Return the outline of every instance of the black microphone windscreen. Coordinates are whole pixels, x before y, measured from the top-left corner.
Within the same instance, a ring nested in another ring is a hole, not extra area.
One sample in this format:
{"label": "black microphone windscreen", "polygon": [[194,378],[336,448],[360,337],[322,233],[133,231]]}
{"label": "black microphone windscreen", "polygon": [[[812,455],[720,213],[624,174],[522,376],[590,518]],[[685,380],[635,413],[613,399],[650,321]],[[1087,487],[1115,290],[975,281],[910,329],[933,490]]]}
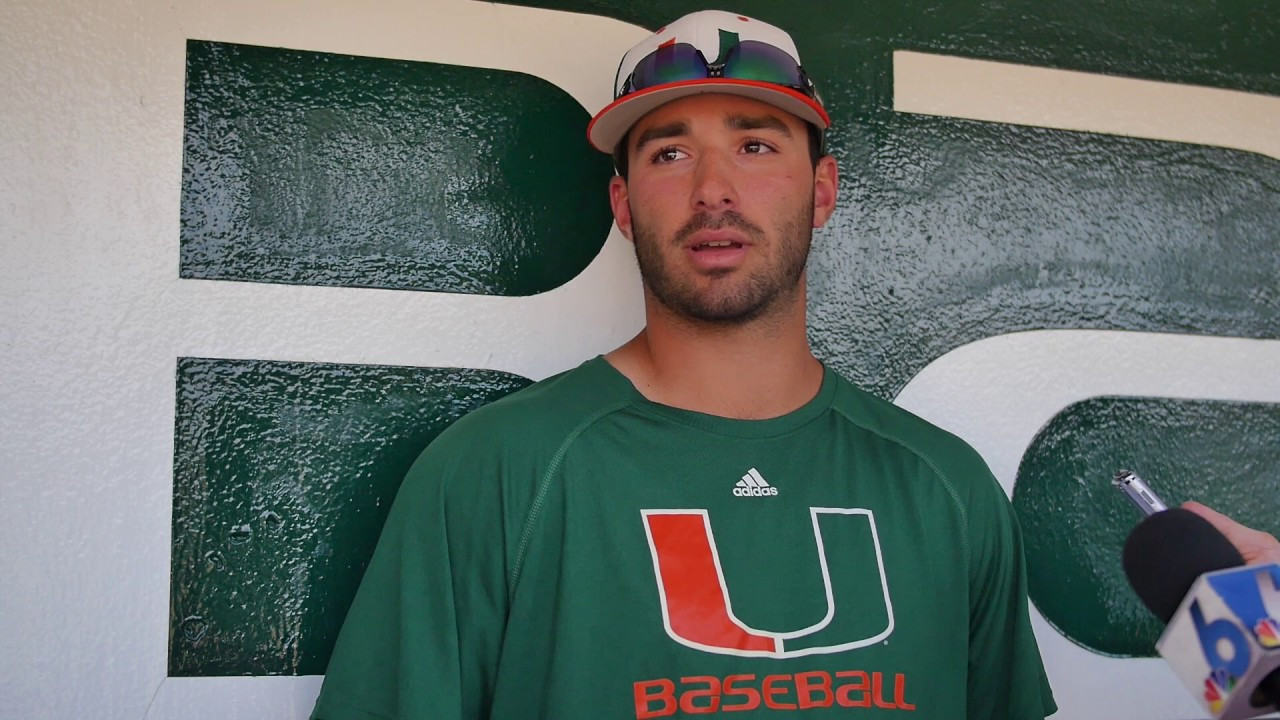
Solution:
{"label": "black microphone windscreen", "polygon": [[1155,615],[1167,624],[1198,577],[1207,572],[1244,565],[1243,558],[1233,545],[1205,519],[1188,510],[1173,508],[1149,516],[1137,525],[1126,540],[1123,552],[1123,567],[1130,583],[1139,597]]}

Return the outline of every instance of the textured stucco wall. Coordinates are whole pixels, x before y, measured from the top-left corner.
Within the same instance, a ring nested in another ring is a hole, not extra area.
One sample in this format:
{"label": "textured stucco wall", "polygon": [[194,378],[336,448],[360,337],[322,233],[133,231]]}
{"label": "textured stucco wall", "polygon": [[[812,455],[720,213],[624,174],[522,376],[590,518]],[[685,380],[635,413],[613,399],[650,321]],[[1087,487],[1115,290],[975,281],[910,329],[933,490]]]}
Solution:
{"label": "textured stucco wall", "polygon": [[[182,595],[208,586],[175,578],[179,559],[194,552],[196,572],[219,573],[241,548],[288,560],[246,540],[242,526],[274,528],[273,509],[254,493],[280,477],[255,478],[244,522],[210,511],[231,533],[223,556],[184,543],[178,519],[242,443],[215,412],[219,377],[252,380],[245,398],[281,398],[291,379],[391,377],[411,387],[468,387],[469,377],[413,369],[468,368],[494,372],[431,417],[435,423],[514,376],[537,380],[620,344],[640,327],[639,287],[628,245],[615,232],[569,282],[533,295],[465,282],[470,236],[452,246],[462,260],[420,286],[348,278],[324,262],[306,265],[314,276],[281,278],[252,263],[242,276],[203,273],[187,214],[194,197],[190,148],[190,40],[273,48],[465,68],[450,87],[466,95],[466,68],[522,72],[582,105],[581,118],[609,102],[608,74],[645,25],[693,3],[542,2],[597,15],[460,0],[341,2],[15,2],[0,9],[0,378],[0,572],[0,717],[245,718],[306,716],[319,678],[273,667],[225,678],[178,663],[170,638],[209,642],[215,631],[174,610]],[[1053,490],[1165,449],[1125,439],[1195,438],[1187,423],[1239,423],[1245,448],[1190,467],[1204,452],[1160,469],[1171,499],[1217,500],[1259,522],[1275,516],[1280,450],[1274,420],[1279,393],[1280,98],[1280,14],[1265,7],[1230,12],[1209,1],[1159,7],[1135,0],[1022,16],[973,2],[816,3],[791,25],[778,6],[753,0],[739,9],[793,27],[845,129],[832,138],[845,175],[842,213],[817,239],[813,267],[814,345],[835,366],[974,443],[1015,499],[1049,554],[1064,527],[1085,555],[1105,555],[1124,513],[1056,505],[1082,499]],[[1107,657],[1085,647],[1098,621],[1070,616],[1084,601],[1036,626],[1064,718],[1194,717],[1190,698],[1158,659]],[[520,225],[520,201],[503,206],[503,181],[519,199],[539,192],[506,176],[486,179],[480,201],[446,182],[476,171],[475,160],[393,156],[405,172],[431,171],[424,188],[394,185],[403,202],[438,199],[457,224],[486,214],[516,219],[485,238],[547,243],[547,224]],[[283,247],[333,223],[277,222],[284,211],[324,207],[324,187],[296,184],[325,174],[293,168],[278,196],[254,184],[214,208],[242,208],[263,227],[292,229]],[[363,435],[370,414],[274,412],[260,427],[244,424],[244,467],[257,467],[252,446],[311,422],[327,438]],[[380,125],[376,112],[350,149],[413,152],[382,130],[445,131],[455,123]],[[330,153],[336,187],[379,164],[377,155],[343,155],[344,147],[299,144]],[[277,578],[257,576],[238,591],[255,598],[223,605],[264,621]],[[604,204],[604,184],[591,196],[555,167],[547,169],[586,208]],[[1144,413],[1107,420],[1115,396],[1146,398]],[[358,408],[377,401],[348,383],[334,393]],[[1242,456],[1252,463],[1237,484],[1227,464]],[[398,247],[431,248],[439,238],[404,237]],[[362,227],[414,228],[376,216]],[[348,204],[343,223],[377,203]],[[1085,468],[1062,476],[1039,468]],[[496,163],[511,160],[497,139]]]}

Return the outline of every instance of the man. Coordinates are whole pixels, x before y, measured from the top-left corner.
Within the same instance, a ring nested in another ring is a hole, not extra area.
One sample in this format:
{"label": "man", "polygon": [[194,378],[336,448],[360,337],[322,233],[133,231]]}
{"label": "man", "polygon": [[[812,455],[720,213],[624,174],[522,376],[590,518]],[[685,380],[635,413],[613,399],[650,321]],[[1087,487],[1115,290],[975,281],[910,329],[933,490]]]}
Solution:
{"label": "man", "polygon": [[740,711],[776,717],[803,710],[814,717],[1042,718],[1055,710],[1029,623],[1019,531],[1007,499],[979,456],[960,440],[847,383],[813,357],[806,341],[804,269],[812,231],[832,216],[838,191],[835,160],[819,151],[829,119],[788,35],[775,27],[734,14],[706,11],[679,19],[627,53],[617,74],[616,101],[594,117],[588,133],[596,148],[614,153],[620,174],[608,187],[617,227],[634,243],[644,285],[647,326],[637,337],[611,353],[476,411],[447,430],[425,451],[406,479],[337,644],[314,718],[651,718]]}

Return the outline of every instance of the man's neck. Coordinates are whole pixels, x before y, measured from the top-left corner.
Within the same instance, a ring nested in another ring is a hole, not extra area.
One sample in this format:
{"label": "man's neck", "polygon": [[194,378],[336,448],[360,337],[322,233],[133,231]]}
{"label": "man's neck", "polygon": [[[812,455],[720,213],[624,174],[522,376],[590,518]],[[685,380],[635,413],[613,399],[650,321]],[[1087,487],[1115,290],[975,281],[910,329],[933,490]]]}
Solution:
{"label": "man's neck", "polygon": [[802,406],[816,395],[823,380],[823,369],[809,349],[806,333],[803,293],[798,303],[781,314],[737,326],[715,326],[675,318],[652,302],[647,303],[647,326],[637,337],[605,356],[612,366],[629,379],[641,394],[651,401],[678,408],[737,419],[762,419],[781,416]]}

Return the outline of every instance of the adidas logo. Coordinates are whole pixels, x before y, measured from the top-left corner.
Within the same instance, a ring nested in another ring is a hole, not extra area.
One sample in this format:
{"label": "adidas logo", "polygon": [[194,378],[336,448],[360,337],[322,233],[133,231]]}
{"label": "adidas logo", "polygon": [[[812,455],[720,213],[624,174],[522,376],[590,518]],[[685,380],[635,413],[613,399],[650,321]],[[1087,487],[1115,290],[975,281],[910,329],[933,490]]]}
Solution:
{"label": "adidas logo", "polygon": [[778,496],[778,489],[768,484],[755,468],[751,468],[733,488],[733,495],[742,497],[761,496]]}

